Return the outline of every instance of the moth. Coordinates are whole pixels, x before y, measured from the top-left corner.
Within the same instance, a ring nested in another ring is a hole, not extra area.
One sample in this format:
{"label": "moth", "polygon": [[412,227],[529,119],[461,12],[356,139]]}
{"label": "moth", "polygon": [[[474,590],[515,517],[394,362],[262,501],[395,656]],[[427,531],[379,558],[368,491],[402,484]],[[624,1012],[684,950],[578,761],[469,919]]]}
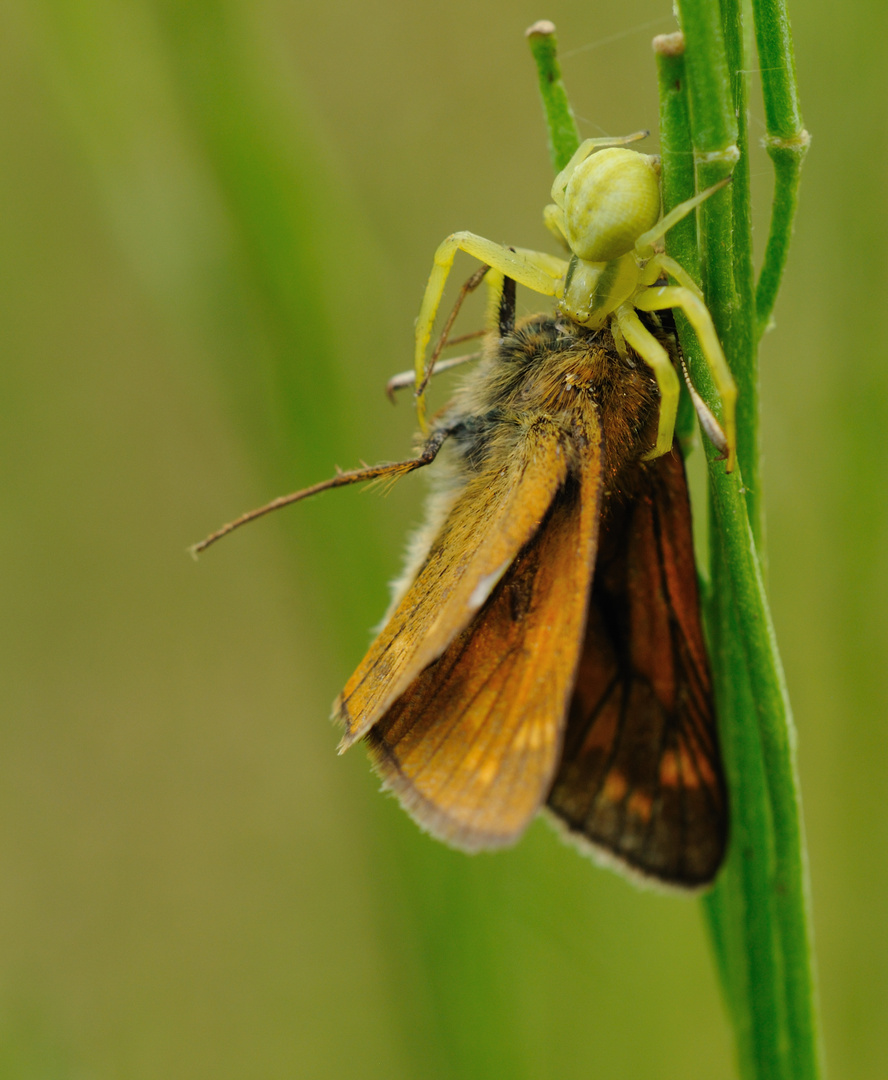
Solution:
{"label": "moth", "polygon": [[646,366],[620,356],[607,330],[591,331],[542,315],[524,322],[492,346],[477,372],[435,422],[427,448],[446,443],[448,454],[406,589],[381,633],[336,702],[334,714],[344,726],[343,749],[365,738],[376,770],[415,819],[433,835],[468,851],[514,844],[543,805],[571,835],[643,874],[676,885],[697,886],[712,880],[724,854],[728,803],[719,756],[708,662],[700,621],[689,502],[679,450],[645,462],[655,432],[660,399]]}

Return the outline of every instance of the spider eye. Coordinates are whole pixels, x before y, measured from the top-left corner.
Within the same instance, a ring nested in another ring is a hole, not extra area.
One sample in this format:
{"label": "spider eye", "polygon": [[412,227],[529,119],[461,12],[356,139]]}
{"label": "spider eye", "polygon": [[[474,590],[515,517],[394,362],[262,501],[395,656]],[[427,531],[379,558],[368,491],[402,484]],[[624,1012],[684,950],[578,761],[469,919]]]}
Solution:
{"label": "spider eye", "polygon": [[656,224],[660,214],[660,192],[656,159],[624,148],[608,148],[593,154],[580,163],[572,172],[564,194],[564,220],[571,249],[581,259],[591,262],[608,262],[631,251],[639,237]]}

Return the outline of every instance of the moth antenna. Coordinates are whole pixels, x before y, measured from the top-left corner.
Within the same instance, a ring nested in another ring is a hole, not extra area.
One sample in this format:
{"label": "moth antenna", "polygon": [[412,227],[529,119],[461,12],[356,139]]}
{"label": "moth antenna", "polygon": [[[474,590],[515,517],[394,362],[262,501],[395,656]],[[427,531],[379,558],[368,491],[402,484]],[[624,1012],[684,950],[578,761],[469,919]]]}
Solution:
{"label": "moth antenna", "polygon": [[337,468],[336,475],[329,479],[293,493],[278,497],[265,505],[250,511],[223,526],[198,543],[187,549],[194,559],[213,544],[240,527],[267,514],[322,492],[351,484],[388,478],[394,480],[432,462],[446,439],[451,433],[451,429],[441,429],[432,435],[418,456],[404,461],[343,472]]}
{"label": "moth antenna", "polygon": [[447,347],[454,346],[471,340],[475,340],[484,336],[487,331],[484,328],[479,330],[472,331],[448,338]]}

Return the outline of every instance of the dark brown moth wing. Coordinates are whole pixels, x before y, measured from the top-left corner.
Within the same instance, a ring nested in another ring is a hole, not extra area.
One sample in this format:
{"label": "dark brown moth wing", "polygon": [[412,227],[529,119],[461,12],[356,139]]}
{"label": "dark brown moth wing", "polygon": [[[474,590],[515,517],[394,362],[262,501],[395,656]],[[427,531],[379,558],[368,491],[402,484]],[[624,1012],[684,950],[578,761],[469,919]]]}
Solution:
{"label": "dark brown moth wing", "polygon": [[693,887],[711,882],[723,859],[727,832],[727,798],[718,745],[709,668],[701,628],[687,486],[680,454],[676,450],[642,468],[640,494],[605,511],[585,639],[560,766],[547,804],[568,831],[642,874],[676,886]]}
{"label": "dark brown moth wing", "polygon": [[580,471],[562,487],[534,538],[520,552],[482,610],[435,661],[423,671],[366,737],[375,768],[415,820],[438,838],[466,850],[500,847],[516,841],[545,801],[560,755],[565,721],[583,636],[586,604],[596,549],[601,489],[599,443],[582,439]]}
{"label": "dark brown moth wing", "polygon": [[334,705],[334,714],[346,726],[340,749],[347,749],[373,726],[419,675],[473,619],[522,548],[536,532],[567,476],[566,432],[555,424],[534,424],[500,468],[475,477],[461,493],[436,538],[419,573]]}

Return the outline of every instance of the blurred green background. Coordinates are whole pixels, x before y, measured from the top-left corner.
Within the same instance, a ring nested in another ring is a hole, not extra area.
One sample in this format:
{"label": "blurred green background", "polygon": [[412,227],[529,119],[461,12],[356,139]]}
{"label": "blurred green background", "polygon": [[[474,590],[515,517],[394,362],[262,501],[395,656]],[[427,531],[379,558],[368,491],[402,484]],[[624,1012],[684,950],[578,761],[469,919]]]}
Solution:
{"label": "blurred green background", "polygon": [[[0,751],[0,1076],[19,1078],[416,1078],[713,1078],[733,1075],[732,1051],[697,902],[643,893],[579,857],[539,822],[515,851],[468,859],[423,836],[376,784],[360,748],[339,759],[328,707],[363,652],[423,500],[423,478],[409,478],[388,495],[340,491],[249,528],[193,564],[184,548],[244,509],[358,463],[403,457],[414,426],[408,399],[394,410],[381,394],[387,376],[410,365],[411,329],[436,243],[456,227],[526,246],[547,245],[540,215],[552,179],[524,27],[542,16],[557,21],[566,78],[586,136],[657,127],[651,36],[674,29],[668,3],[507,2],[370,5],[191,0],[11,0],[0,8],[0,176],[3,718]],[[886,211],[888,69],[882,54],[888,7],[867,1],[840,9],[796,5],[795,37],[804,116],[813,136],[786,285],[762,353],[763,427],[772,602],[799,731],[825,1038],[832,1076],[882,1080],[888,1071],[883,1021],[888,1012],[886,749],[888,609]],[[766,232],[769,165],[755,157],[759,240]],[[761,109],[754,103],[751,132],[763,134]]]}

